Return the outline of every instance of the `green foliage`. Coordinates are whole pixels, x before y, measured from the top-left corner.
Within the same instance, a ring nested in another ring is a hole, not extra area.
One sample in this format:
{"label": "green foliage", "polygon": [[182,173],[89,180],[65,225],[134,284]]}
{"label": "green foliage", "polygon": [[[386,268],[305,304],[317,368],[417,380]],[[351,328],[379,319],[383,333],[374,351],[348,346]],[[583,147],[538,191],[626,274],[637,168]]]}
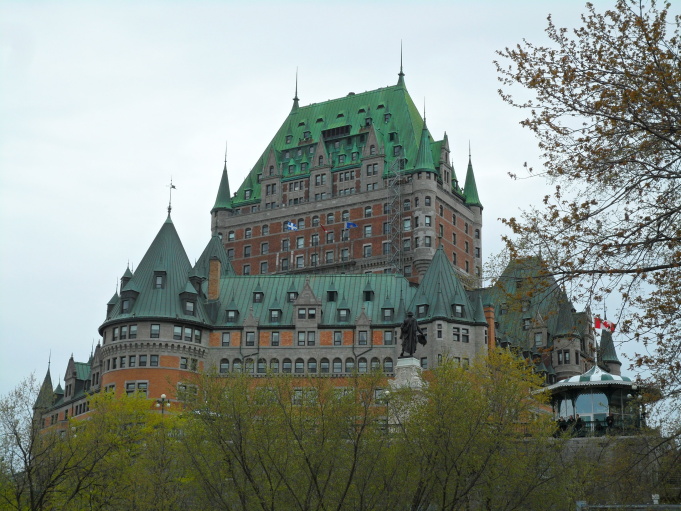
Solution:
{"label": "green foliage", "polygon": [[[378,510],[523,510],[572,509],[575,497],[595,498],[605,488],[620,493],[629,487],[645,490],[653,483],[647,479],[622,478],[618,472],[597,471],[591,463],[592,453],[570,445],[583,439],[553,439],[554,426],[538,378],[524,361],[501,349],[463,369],[449,362],[426,374],[422,389],[392,388],[382,374],[357,375],[348,379],[313,378],[198,375],[183,399],[162,415],[145,396],[114,397],[110,392],[90,396],[90,413],[71,420],[62,435],[47,431],[32,437],[32,456],[15,458],[16,469],[9,466],[13,444],[23,433],[37,433],[37,428],[14,429],[20,436],[4,436],[0,477],[0,509],[127,510]],[[642,442],[626,446],[625,464],[642,458],[666,467],[672,476],[676,451],[664,450],[658,463]],[[0,400],[1,424],[15,424],[16,397],[25,398],[24,407],[30,413],[30,395],[18,394]]]}

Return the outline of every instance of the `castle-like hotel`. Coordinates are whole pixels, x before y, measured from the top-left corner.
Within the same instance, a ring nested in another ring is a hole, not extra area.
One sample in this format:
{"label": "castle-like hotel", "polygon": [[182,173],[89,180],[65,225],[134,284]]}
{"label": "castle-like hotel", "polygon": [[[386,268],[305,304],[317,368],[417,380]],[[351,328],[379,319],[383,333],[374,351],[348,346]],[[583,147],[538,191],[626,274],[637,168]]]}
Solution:
{"label": "castle-like hotel", "polygon": [[[213,371],[220,376],[243,371],[256,377],[274,374],[339,377],[379,370],[392,377],[400,352],[399,328],[407,313],[413,312],[429,341],[415,353],[423,370],[435,367],[446,357],[464,365],[496,345],[509,346],[533,363],[549,385],[581,373],[592,367],[596,351],[590,312],[576,312],[566,295],[549,276],[542,276],[542,263],[537,257],[512,262],[494,287],[481,288],[482,246],[482,210],[470,156],[462,187],[452,163],[447,136],[435,141],[410,97],[401,70],[396,85],[301,107],[296,93],[291,111],[238,190],[232,195],[225,163],[211,217],[212,235],[197,263],[191,265],[169,214],[134,272],[126,268],[118,291],[106,305],[106,317],[99,329],[101,340],[87,362],[68,361],[64,380],[54,389],[49,369],[35,407],[44,427],[62,426],[69,417],[88,413],[87,395],[106,389],[120,395],[143,391],[152,399],[165,394],[172,400],[196,371]],[[616,375],[621,367],[610,337],[602,337],[600,363]]]}

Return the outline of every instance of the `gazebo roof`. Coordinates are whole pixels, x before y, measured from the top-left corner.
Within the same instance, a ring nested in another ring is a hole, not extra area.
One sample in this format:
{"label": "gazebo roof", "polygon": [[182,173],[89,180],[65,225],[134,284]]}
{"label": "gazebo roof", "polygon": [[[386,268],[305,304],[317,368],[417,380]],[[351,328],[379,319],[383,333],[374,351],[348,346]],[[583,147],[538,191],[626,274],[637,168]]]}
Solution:
{"label": "gazebo roof", "polygon": [[559,390],[562,388],[568,388],[618,386],[630,387],[632,383],[631,379],[625,376],[620,376],[611,374],[604,371],[597,366],[594,366],[586,373],[568,378],[546,388],[552,391]]}

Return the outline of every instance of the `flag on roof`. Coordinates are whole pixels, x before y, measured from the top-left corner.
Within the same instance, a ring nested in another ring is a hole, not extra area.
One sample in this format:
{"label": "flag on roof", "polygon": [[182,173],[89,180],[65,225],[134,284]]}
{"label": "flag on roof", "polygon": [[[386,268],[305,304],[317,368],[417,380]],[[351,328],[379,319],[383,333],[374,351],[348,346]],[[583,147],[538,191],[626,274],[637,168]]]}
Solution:
{"label": "flag on roof", "polygon": [[345,228],[347,229],[357,227],[359,226],[355,223],[351,222],[345,222]]}
{"label": "flag on roof", "polygon": [[607,329],[614,333],[616,326],[614,323],[606,320],[603,320],[599,317],[595,317],[594,320],[594,325],[597,330]]}
{"label": "flag on roof", "polygon": [[294,223],[290,221],[287,221],[285,225],[286,230],[295,231],[299,230],[298,229],[298,226]]}

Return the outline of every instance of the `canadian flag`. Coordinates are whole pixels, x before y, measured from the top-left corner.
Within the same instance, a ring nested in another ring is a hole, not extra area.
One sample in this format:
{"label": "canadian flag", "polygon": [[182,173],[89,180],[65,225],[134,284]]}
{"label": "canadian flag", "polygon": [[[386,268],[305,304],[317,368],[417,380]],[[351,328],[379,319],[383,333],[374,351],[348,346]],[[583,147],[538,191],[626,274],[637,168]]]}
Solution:
{"label": "canadian flag", "polygon": [[606,320],[603,320],[599,317],[595,317],[594,320],[594,325],[597,330],[607,329],[614,333],[616,326],[614,323]]}

